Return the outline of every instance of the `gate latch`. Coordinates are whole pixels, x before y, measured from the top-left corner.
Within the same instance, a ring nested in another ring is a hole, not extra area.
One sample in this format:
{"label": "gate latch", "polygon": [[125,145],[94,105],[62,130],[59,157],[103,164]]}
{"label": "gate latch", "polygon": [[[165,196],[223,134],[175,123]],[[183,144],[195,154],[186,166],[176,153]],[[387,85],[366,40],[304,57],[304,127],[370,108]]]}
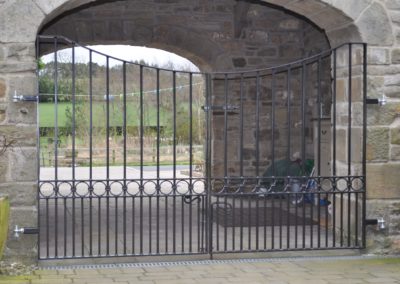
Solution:
{"label": "gate latch", "polygon": [[13,100],[13,102],[36,102],[37,100],[37,96],[25,95],[18,95],[16,90],[15,92],[14,90],[14,94],[12,98]]}
{"label": "gate latch", "polygon": [[380,104],[378,105],[382,106],[386,105],[387,101],[386,96],[384,95],[380,98],[366,98],[366,103],[369,104]]}
{"label": "gate latch", "polygon": [[28,227],[20,227],[17,225],[15,225],[14,232],[14,234],[15,238],[19,238],[20,234],[38,234],[38,228]]}

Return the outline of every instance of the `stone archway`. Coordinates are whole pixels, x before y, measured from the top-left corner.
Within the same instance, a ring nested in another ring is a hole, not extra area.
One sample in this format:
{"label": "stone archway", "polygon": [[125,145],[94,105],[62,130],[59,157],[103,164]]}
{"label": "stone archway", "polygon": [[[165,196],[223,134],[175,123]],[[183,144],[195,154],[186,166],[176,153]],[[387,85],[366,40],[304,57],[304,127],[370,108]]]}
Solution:
{"label": "stone archway", "polygon": [[[71,11],[85,4],[104,2],[108,1],[44,0],[16,1],[0,1],[0,58],[2,62],[0,66],[0,127],[3,133],[18,141],[20,147],[6,153],[0,176],[0,189],[11,196],[12,216],[11,229],[15,223],[24,226],[37,226],[31,217],[35,210],[36,180],[36,163],[35,159],[36,151],[35,133],[36,129],[36,114],[35,107],[29,103],[15,104],[11,102],[15,89],[19,94],[28,95],[35,94],[36,84],[35,37],[44,25],[66,12]],[[399,61],[400,45],[394,36],[394,31],[398,26],[397,22],[391,20],[399,6],[395,1],[333,1],[322,0],[304,1],[280,1],[271,0],[262,2],[278,6],[304,16],[325,31],[331,46],[348,41],[366,41],[369,45],[370,84],[369,93],[377,97],[383,94],[396,98],[398,90],[396,85],[399,80],[395,66]],[[398,102],[394,101],[384,111],[384,119],[377,109],[371,109],[372,123],[370,130],[369,153],[369,170],[375,178],[370,182],[371,217],[375,217],[376,211],[385,216],[396,215],[394,201],[400,199],[400,194],[397,188],[397,175],[386,176],[388,172],[397,172],[399,166],[393,162],[399,159],[396,153],[400,143],[395,139],[389,140],[390,135],[394,135],[399,131],[396,122]],[[35,259],[35,237],[25,237],[25,242],[10,241],[5,253],[11,257],[20,257],[22,250],[27,258]],[[394,249],[398,248],[398,236],[394,235],[385,236]],[[385,190],[382,194],[375,187],[381,188],[383,183]],[[226,58],[222,58],[221,62],[228,63]],[[386,203],[379,199],[388,198]]]}

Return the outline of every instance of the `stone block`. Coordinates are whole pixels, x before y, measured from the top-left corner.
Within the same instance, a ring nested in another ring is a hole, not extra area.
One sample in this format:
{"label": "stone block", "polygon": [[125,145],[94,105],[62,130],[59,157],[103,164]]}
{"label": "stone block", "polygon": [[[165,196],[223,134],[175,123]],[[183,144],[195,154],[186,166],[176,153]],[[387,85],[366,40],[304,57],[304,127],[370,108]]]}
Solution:
{"label": "stone block", "polygon": [[357,21],[357,25],[364,37],[364,39],[368,44],[373,45],[385,46],[392,45],[394,41],[393,36],[392,27],[390,22],[386,11],[382,5],[377,2],[375,2],[366,9]]}
{"label": "stone block", "polygon": [[394,127],[390,129],[391,140],[391,144],[400,145],[400,127],[396,126],[398,127]]}
{"label": "stone block", "polygon": [[49,14],[59,7],[63,4],[67,2],[67,0],[54,0],[50,1],[46,0],[33,0],[40,8],[44,13]]}
{"label": "stone block", "polygon": [[400,85],[395,85],[397,86],[391,86],[383,87],[382,90],[383,94],[387,97],[394,98],[399,98],[400,96]]}
{"label": "stone block", "polygon": [[285,19],[279,23],[279,28],[286,30],[296,30],[300,28],[301,26],[301,22],[297,19]]}
{"label": "stone block", "polygon": [[392,55],[392,63],[395,64],[399,64],[400,62],[400,49],[393,49],[392,52],[391,57]]}
{"label": "stone block", "polygon": [[9,44],[5,45],[6,47],[7,54],[6,59],[12,61],[24,61],[24,60],[33,58],[36,56],[36,52],[35,43],[12,43],[14,44]]}
{"label": "stone block", "polygon": [[381,163],[377,164],[367,163],[367,197],[370,199],[389,199],[400,198],[400,186],[399,188],[400,180],[400,164],[396,163]]}
{"label": "stone block", "polygon": [[3,155],[0,156],[1,160],[0,165],[0,183],[6,182],[8,173],[8,154],[7,156],[3,154]]}
{"label": "stone block", "polygon": [[2,42],[11,42],[15,43],[20,42],[35,42],[38,29],[43,20],[45,15],[37,5],[30,0],[16,0],[14,1],[9,1],[3,5],[0,11],[0,38]]}
{"label": "stone block", "polygon": [[11,206],[36,206],[37,189],[37,185],[35,181],[34,183],[8,183],[0,184],[0,192],[8,196],[9,197]]}
{"label": "stone block", "polygon": [[37,67],[36,63],[32,57],[32,61],[26,62],[8,62],[6,61],[0,62],[0,74],[5,73],[27,72],[32,71],[30,72],[35,72]]}
{"label": "stone block", "polygon": [[[353,163],[362,163],[363,145],[362,141],[363,137],[362,132],[364,130],[361,128],[353,128],[351,134],[351,159]],[[339,148],[341,150],[338,150],[343,152],[344,148]]]}
{"label": "stone block", "polygon": [[256,54],[259,56],[271,57],[275,57],[277,55],[277,51],[276,48],[270,47],[272,48],[266,48],[261,50]]}
{"label": "stone block", "polygon": [[397,0],[386,0],[385,2],[386,8],[396,10],[400,10],[400,2]]}
{"label": "stone block", "polygon": [[368,64],[374,64],[378,65],[383,64],[390,64],[390,62],[389,49],[383,48],[369,48],[368,51]]}
{"label": "stone block", "polygon": [[24,148],[20,147],[22,148],[17,148],[13,149],[13,151],[9,153],[10,161],[9,167],[10,175],[10,181],[22,181],[20,182],[29,181],[33,181],[37,180],[37,162],[36,158],[37,152],[36,148]]}
{"label": "stone block", "polygon": [[232,61],[234,67],[239,68],[245,67],[247,64],[247,63],[245,58],[233,58]]}
{"label": "stone block", "polygon": [[367,125],[371,126],[378,125],[388,125],[392,124],[394,120],[398,117],[398,113],[400,113],[400,103],[392,102],[391,103],[384,106],[380,106],[374,105],[368,106],[368,108]]}
{"label": "stone block", "polygon": [[348,161],[347,160],[347,150],[346,152],[347,146],[347,135],[348,137],[347,130],[345,129],[337,129],[336,134],[336,143],[337,149],[340,149],[340,151],[336,151],[336,160],[344,162]]}
{"label": "stone block", "polygon": [[351,81],[352,86],[351,87],[351,93],[352,99],[351,97],[352,102],[362,102],[363,100],[363,82],[362,78],[357,76],[358,77],[353,77]]}
{"label": "stone block", "polygon": [[393,161],[400,161],[400,146],[395,145],[391,145],[390,150],[390,160]]}
{"label": "stone block", "polygon": [[383,89],[385,77],[383,76],[368,76],[367,81],[367,90],[372,91],[377,93],[381,93],[382,87]]}
{"label": "stone block", "polygon": [[[35,147],[36,145],[36,127],[32,126],[21,126],[7,125],[3,125],[1,126],[0,127],[0,139],[6,138],[8,142],[14,141],[12,145],[12,149],[19,147],[25,147],[30,146]],[[1,139],[0,142],[1,144]]]}
{"label": "stone block", "polygon": [[371,127],[367,129],[367,161],[387,161],[389,158],[389,128],[385,127]]}
{"label": "stone block", "polygon": [[347,100],[347,87],[348,89],[347,83],[348,81],[344,79],[337,79],[336,84],[336,100],[339,102],[346,102]]}
{"label": "stone block", "polygon": [[4,79],[0,78],[0,99],[3,99],[6,95],[6,83]]}
{"label": "stone block", "polygon": [[385,76],[384,83],[385,86],[399,85],[400,83],[400,76],[399,74],[395,74],[393,75],[389,75]]}
{"label": "stone block", "polygon": [[0,105],[0,124],[1,124],[5,121],[6,117],[6,115],[7,105]]}

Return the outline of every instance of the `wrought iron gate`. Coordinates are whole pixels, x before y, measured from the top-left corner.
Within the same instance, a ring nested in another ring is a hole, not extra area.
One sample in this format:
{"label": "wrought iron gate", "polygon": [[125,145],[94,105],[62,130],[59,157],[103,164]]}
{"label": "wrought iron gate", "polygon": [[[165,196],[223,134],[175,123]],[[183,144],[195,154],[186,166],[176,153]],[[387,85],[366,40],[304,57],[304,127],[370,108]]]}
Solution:
{"label": "wrought iron gate", "polygon": [[[40,68],[39,161],[40,169],[38,189],[39,225],[39,259],[194,254],[296,250],[361,248],[365,246],[366,44],[350,43],[289,64],[257,70],[225,73],[205,73],[169,70],[121,60],[78,45],[64,37],[40,36],[38,40],[38,54],[54,51],[54,59]],[[78,47],[86,51],[86,60],[78,59],[76,52]],[[69,48],[70,60],[63,61],[61,49]],[[43,91],[49,83],[52,90],[48,95]]]}

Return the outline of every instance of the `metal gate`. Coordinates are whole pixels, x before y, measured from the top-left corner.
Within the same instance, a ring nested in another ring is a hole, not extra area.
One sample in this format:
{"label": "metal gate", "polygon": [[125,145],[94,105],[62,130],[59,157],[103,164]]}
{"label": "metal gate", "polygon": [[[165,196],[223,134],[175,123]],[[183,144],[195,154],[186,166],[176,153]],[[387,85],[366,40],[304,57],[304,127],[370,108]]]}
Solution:
{"label": "metal gate", "polygon": [[[257,70],[221,73],[205,73],[169,70],[125,61],[79,45],[63,37],[39,36],[38,53],[54,52],[54,58],[39,67],[39,150],[38,161],[40,168],[38,188],[39,226],[39,259],[200,254],[274,251],[357,248],[365,247],[366,44],[350,43],[289,64]],[[82,49],[86,54],[82,60]]]}

